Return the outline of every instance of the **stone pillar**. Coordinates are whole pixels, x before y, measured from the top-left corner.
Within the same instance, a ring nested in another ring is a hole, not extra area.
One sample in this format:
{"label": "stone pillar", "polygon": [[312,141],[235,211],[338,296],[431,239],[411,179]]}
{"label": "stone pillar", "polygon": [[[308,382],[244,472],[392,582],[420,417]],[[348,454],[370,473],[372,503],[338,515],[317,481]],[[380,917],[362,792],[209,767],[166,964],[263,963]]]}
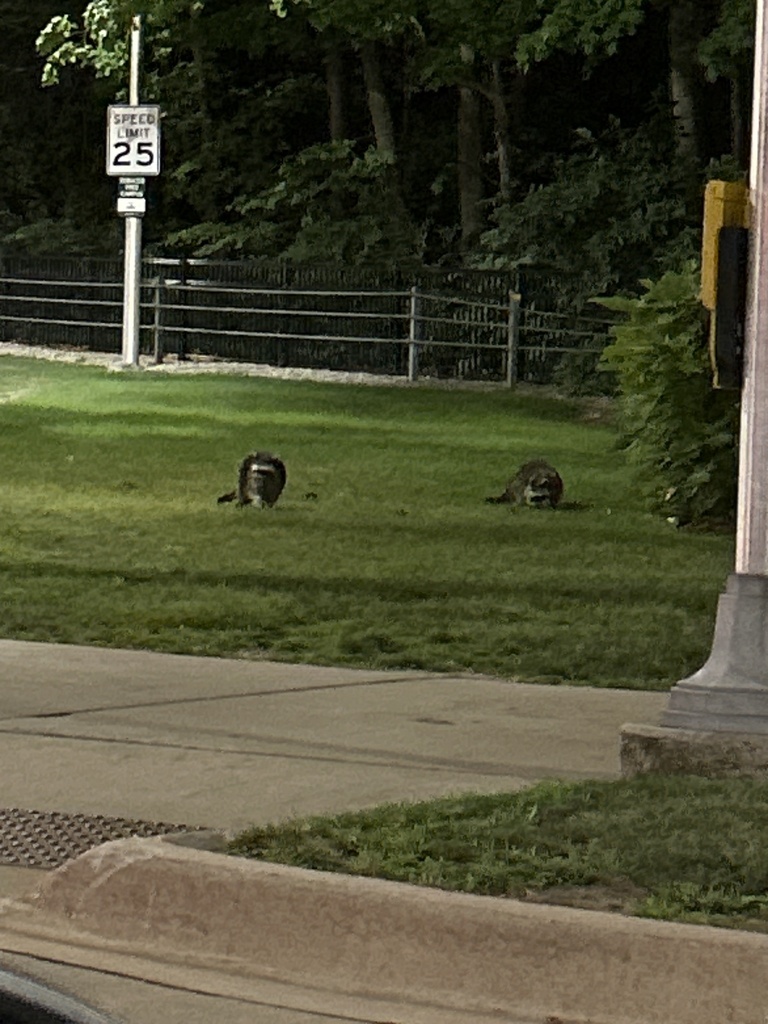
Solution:
{"label": "stone pillar", "polygon": [[[758,0],[757,8],[750,178],[750,254],[739,453],[739,488],[735,570],[720,597],[710,658],[698,672],[674,685],[660,727],[625,725],[621,737],[622,772],[629,775],[639,771],[692,771],[701,774],[754,773],[750,752],[760,747],[761,774],[765,771],[768,727],[768,23],[765,0]],[[719,744],[726,756],[713,755]],[[702,760],[704,748],[711,752]]]}

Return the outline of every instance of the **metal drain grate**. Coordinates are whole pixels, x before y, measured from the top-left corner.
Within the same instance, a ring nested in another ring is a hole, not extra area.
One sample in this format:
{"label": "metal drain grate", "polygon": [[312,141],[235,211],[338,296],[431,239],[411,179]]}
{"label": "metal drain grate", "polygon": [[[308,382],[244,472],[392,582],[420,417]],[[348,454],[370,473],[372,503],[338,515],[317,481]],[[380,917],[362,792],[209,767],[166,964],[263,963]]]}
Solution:
{"label": "metal drain grate", "polygon": [[73,814],[14,809],[0,809],[0,864],[52,869],[98,845],[107,841],[135,836],[147,837],[200,830],[199,828],[160,822],[150,822],[96,815]]}

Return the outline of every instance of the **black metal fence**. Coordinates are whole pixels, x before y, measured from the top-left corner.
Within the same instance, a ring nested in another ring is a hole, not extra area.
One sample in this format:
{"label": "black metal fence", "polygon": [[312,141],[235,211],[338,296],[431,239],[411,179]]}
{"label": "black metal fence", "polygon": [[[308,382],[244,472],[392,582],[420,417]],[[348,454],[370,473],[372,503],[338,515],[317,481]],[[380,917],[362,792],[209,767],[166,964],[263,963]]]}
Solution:
{"label": "black metal fence", "polygon": [[[595,363],[608,339],[609,320],[567,309],[566,290],[544,275],[465,270],[448,271],[425,269],[415,274],[285,263],[145,259],[142,270],[140,351],[159,360],[170,354],[183,358],[196,355],[270,365],[362,371],[400,375],[550,383],[563,366],[576,359]],[[120,260],[9,257],[0,259],[0,340],[117,353],[121,352],[123,268]]]}

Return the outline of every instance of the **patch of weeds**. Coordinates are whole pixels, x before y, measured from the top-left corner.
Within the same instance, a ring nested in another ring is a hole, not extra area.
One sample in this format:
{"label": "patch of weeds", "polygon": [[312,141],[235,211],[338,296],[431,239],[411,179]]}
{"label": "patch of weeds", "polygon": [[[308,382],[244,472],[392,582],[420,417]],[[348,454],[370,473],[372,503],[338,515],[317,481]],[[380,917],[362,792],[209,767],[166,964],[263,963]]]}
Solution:
{"label": "patch of weeds", "polygon": [[768,781],[741,779],[716,780],[681,777],[648,776],[612,782],[543,783],[517,793],[460,796],[414,804],[394,804],[330,818],[312,818],[248,830],[231,842],[230,853],[307,867],[380,877],[440,888],[633,913],[642,916],[768,930],[768,873],[763,852],[768,844]]}

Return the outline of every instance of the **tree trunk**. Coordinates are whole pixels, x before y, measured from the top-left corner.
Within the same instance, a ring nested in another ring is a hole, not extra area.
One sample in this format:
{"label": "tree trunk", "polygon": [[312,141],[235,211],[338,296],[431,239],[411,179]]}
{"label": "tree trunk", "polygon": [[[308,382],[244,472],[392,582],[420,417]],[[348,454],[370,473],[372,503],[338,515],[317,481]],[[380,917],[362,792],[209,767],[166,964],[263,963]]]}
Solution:
{"label": "tree trunk", "polygon": [[[194,39],[191,48],[194,89],[196,94],[195,101],[200,117],[200,132],[199,147],[211,181],[216,179],[220,162],[216,145],[208,97],[204,51],[199,39]],[[222,213],[213,190],[205,188],[197,190],[196,205],[203,220],[216,221]]]}
{"label": "tree trunk", "polygon": [[508,200],[511,192],[510,126],[510,119],[503,89],[500,61],[496,60],[492,65],[492,83],[491,98],[494,114],[494,131],[496,144],[499,181],[499,194],[502,200]]}
{"label": "tree trunk", "polygon": [[697,58],[697,52],[701,35],[698,23],[695,0],[676,0],[669,9],[668,40],[670,63],[670,92],[677,128],[679,156],[696,159],[699,152],[699,140],[696,110],[696,90],[700,69]]}
{"label": "tree trunk", "polygon": [[364,42],[359,45],[359,52],[363,70],[368,106],[374,131],[376,147],[379,152],[394,155],[396,151],[394,126],[391,112],[385,89],[378,50],[374,42]]}
{"label": "tree trunk", "polygon": [[325,57],[326,88],[329,106],[329,133],[331,141],[336,142],[346,139],[346,126],[344,97],[345,93],[345,80],[343,55],[340,45],[333,42],[329,47]]}
{"label": "tree trunk", "polygon": [[389,159],[389,165],[385,169],[384,179],[386,190],[384,201],[387,207],[387,211],[393,219],[403,230],[407,230],[411,219],[403,197],[398,167],[396,163],[396,147],[394,123],[385,87],[378,47],[375,42],[364,42],[359,44],[359,51],[364,77],[369,111],[374,131],[376,149],[379,154]]}
{"label": "tree trunk", "polygon": [[[480,101],[478,93],[468,86],[460,86],[458,90],[457,158],[458,185],[461,226],[461,243],[464,250],[471,248],[483,230],[484,222],[481,205],[483,196],[482,173],[483,148],[482,141]],[[475,57],[469,47],[462,46],[462,60],[468,65]]]}
{"label": "tree trunk", "polygon": [[471,88],[459,87],[458,133],[458,182],[461,218],[461,242],[464,249],[470,248],[482,232],[484,225],[481,205],[483,194],[481,169],[483,152],[480,128],[480,104],[478,95]]}
{"label": "tree trunk", "polygon": [[668,47],[670,67],[670,94],[678,131],[678,152],[680,156],[700,161],[706,158],[712,143],[705,130],[708,123],[712,98],[708,92],[703,69],[698,54],[700,43],[717,24],[721,0],[670,0],[668,20]]}

